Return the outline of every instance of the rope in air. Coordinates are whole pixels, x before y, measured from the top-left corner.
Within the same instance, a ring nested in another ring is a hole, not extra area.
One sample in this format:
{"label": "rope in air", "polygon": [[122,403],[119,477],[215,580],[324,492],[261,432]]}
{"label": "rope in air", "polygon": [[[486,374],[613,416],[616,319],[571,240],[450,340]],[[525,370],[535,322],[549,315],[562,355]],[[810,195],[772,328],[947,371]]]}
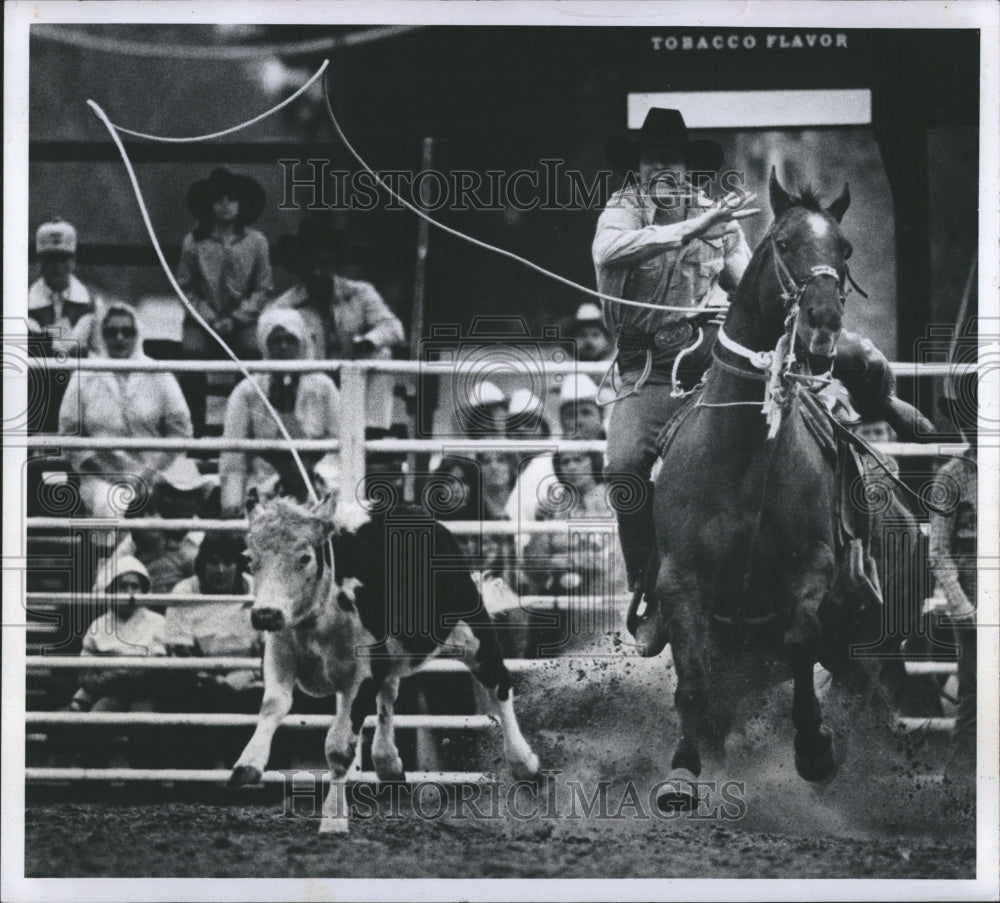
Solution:
{"label": "rope in air", "polygon": [[[312,501],[318,503],[318,495],[301,458],[285,425],[263,390],[247,369],[240,358],[217,332],[205,320],[187,297],[177,282],[167,262],[154,228],[132,164],[119,133],[136,134],[113,124],[98,103],[88,99],[88,104],[107,129],[121,156],[131,183],[146,229],[162,268],[172,288],[189,313],[223,349],[244,375],[274,421],[282,437],[288,444],[291,453]],[[194,142],[205,141],[222,134],[228,134],[246,128],[279,110],[309,87],[327,68],[330,62],[326,59],[312,79],[291,97],[266,112],[230,129],[210,135],[185,138],[167,138],[150,135],[140,136],[150,140],[165,142]]]}

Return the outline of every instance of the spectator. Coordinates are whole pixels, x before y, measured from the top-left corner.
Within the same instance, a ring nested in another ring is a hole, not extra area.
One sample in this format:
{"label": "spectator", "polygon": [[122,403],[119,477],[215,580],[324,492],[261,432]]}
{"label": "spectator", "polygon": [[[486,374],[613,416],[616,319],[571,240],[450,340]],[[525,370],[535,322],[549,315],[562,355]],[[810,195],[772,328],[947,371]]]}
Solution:
{"label": "spectator", "polygon": [[601,408],[598,403],[598,390],[596,384],[586,374],[573,374],[566,377],[560,387],[559,417],[563,438],[578,440],[607,439]]}
{"label": "spectator", "polygon": [[[259,315],[272,289],[270,254],[267,241],[260,232],[249,227],[263,212],[266,196],[262,187],[252,179],[218,167],[208,178],[194,183],[187,192],[187,203],[198,224],[183,240],[177,275],[178,283],[196,310],[241,358],[257,358],[256,326]],[[191,316],[184,321],[182,341],[184,357],[196,359],[221,359],[225,354],[215,339]],[[199,436],[204,429],[207,382],[205,373],[185,373],[180,376]]]}
{"label": "spectator", "polygon": [[971,448],[962,456],[950,459],[940,469],[937,476],[946,495],[953,499],[954,507],[950,516],[930,513],[930,564],[934,574],[937,592],[947,601],[944,614],[954,627],[960,650],[958,672],[959,688],[954,747],[958,755],[974,762],[976,741],[977,673],[976,625],[977,609],[977,559],[978,491],[976,429],[962,429]]}
{"label": "spectator", "polygon": [[[183,529],[165,529],[161,530],[134,530],[118,547],[115,554],[135,556],[146,566],[154,594],[168,594],[178,582],[193,575],[195,562],[202,538],[202,532]],[[191,459],[183,456],[174,461],[161,475],[152,497],[154,516],[165,520],[194,519],[201,516],[211,478],[202,476]]]}
{"label": "spectator", "polygon": [[551,428],[545,417],[541,400],[529,389],[522,388],[515,391],[511,396],[505,420],[504,433],[507,438],[516,439],[545,439],[551,437]]}
{"label": "spectator", "polygon": [[593,302],[584,302],[578,308],[568,330],[568,337],[574,341],[576,352],[576,359],[582,362],[600,362],[613,360],[617,352],[610,333],[605,325],[602,311],[599,305]]}
{"label": "spectator", "polygon": [[[192,434],[190,415],[176,378],[167,372],[80,371],[71,375],[59,412],[59,431],[60,435],[102,438],[190,438]],[[107,449],[69,452],[69,456],[77,472],[81,474],[80,493],[87,512],[102,517],[121,517],[133,502],[132,493],[120,491],[124,483],[141,495],[151,493],[161,471],[180,453],[153,449],[138,451]],[[137,315],[129,305],[114,301],[107,306],[98,322],[103,356],[113,360],[149,361],[142,351]]]}
{"label": "spectator", "polygon": [[[301,219],[296,236],[282,235],[276,244],[275,256],[298,277],[299,282],[272,302],[274,308],[298,310],[304,318],[311,343],[311,356],[320,359],[390,359],[394,346],[404,342],[403,326],[370,282],[340,276],[335,270],[342,259],[347,240],[343,232],[335,229],[327,217],[313,214]],[[366,402],[367,425],[385,429],[391,425],[394,379],[390,374],[369,378]]]}
{"label": "spectator", "polygon": [[[165,614],[164,636],[168,654],[178,656],[224,656],[247,657],[259,656],[263,650],[263,637],[252,627],[250,616],[251,603],[207,602],[170,605]],[[195,574],[177,584],[171,592],[175,595],[254,595],[253,579],[245,572],[244,543],[240,534],[206,533],[195,561]],[[244,692],[258,686],[255,673],[251,668],[220,674],[206,671],[192,673],[190,683],[183,681],[178,685],[188,691],[178,695],[180,706],[188,707],[195,698],[201,698],[206,711],[227,711],[234,707],[245,708],[240,699]]]}
{"label": "spectator", "polygon": [[592,594],[599,591],[610,592],[604,583],[610,578],[613,555],[613,529],[608,530],[608,524],[613,521],[614,513],[609,504],[602,474],[602,461],[600,453],[564,452],[553,456],[554,478],[544,485],[538,515],[538,520],[593,520],[597,522],[592,533],[574,531],[574,537],[583,541],[575,544],[571,560],[570,537],[567,533],[540,533],[532,535],[525,552],[525,559],[534,562],[553,562],[551,569],[533,572],[537,592],[560,594],[572,591]]}
{"label": "spectator", "polygon": [[[891,426],[884,420],[878,420],[867,422],[861,422],[853,427],[855,433],[867,442],[873,445],[898,441],[897,435]],[[899,476],[899,463],[896,457],[879,452],[879,458],[895,476]],[[880,473],[881,469],[876,461],[866,452],[863,456],[866,470]]]}
{"label": "spectator", "polygon": [[[315,439],[336,439],[339,434],[340,410],[339,392],[331,379],[324,373],[255,374],[252,379],[268,397],[292,438]],[[242,516],[246,492],[255,486],[263,497],[270,497],[280,492],[305,499],[306,489],[290,451],[260,453],[224,452],[220,457],[221,506],[224,518]],[[264,359],[293,360],[311,357],[311,345],[305,321],[297,309],[270,308],[261,315],[258,325],[258,340]],[[277,425],[247,378],[234,389],[227,403],[223,434],[225,438],[281,439]],[[315,466],[322,455],[300,453],[307,467]]]}
{"label": "spectator", "polygon": [[[565,377],[560,387],[559,400],[559,415],[561,431],[565,438],[575,440],[596,440],[606,438],[600,408],[597,403],[598,391],[596,384],[586,374],[573,374]],[[542,454],[533,459],[527,467],[522,467],[507,509],[511,518],[523,522],[537,519],[539,506],[544,497],[547,488],[555,478],[552,455]],[[522,536],[521,543],[522,550],[527,540]]]}
{"label": "spectator", "polygon": [[93,321],[99,298],[75,276],[77,237],[76,229],[69,223],[58,218],[40,225],[36,233],[35,248],[41,276],[29,287],[28,298],[29,326],[52,337],[52,349],[57,352],[70,353],[96,351],[99,347]]}
{"label": "spectator", "polygon": [[455,415],[456,421],[456,432],[473,439],[504,436],[509,416],[509,400],[506,395],[499,387],[489,380],[480,380],[472,385],[471,390],[467,394],[457,393]]}
{"label": "spectator", "polygon": [[[132,556],[114,554],[103,565],[94,586],[95,595],[108,595],[109,610],[91,624],[84,637],[81,655],[124,656],[163,656],[166,651],[163,639],[164,617],[137,603],[136,597],[149,593],[151,586],[149,575],[143,564]],[[137,672],[122,670],[85,670],[80,685],[68,708],[73,711],[151,711],[154,681]]]}

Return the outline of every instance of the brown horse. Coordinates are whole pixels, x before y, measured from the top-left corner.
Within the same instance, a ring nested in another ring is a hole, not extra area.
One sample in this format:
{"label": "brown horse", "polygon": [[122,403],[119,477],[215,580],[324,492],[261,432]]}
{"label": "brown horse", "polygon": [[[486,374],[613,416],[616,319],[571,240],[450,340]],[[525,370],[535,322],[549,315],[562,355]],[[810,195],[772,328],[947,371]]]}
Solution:
{"label": "brown horse", "polygon": [[[804,397],[812,381],[802,364],[780,370],[792,348],[802,362],[834,352],[841,329],[850,246],[838,225],[849,204],[848,187],[826,208],[810,190],[795,198],[783,189],[772,170],[770,193],[775,222],[750,262],[732,302],[701,394],[668,432],[654,499],[659,557],[655,617],[670,639],[677,678],[675,700],[683,731],[673,757],[671,774],[657,798],[662,809],[696,807],[698,790],[689,783],[702,773],[701,750],[719,755],[732,723],[732,709],[752,683],[762,682],[768,656],[790,669],[794,684],[792,711],[796,769],[805,780],[822,781],[836,771],[833,732],[824,722],[812,679],[817,661],[850,661],[849,644],[878,641],[882,622],[879,613],[833,637],[840,564],[835,523],[836,465]],[[904,508],[899,510],[907,533],[915,539],[916,523]],[[770,384],[771,423],[762,415]]]}

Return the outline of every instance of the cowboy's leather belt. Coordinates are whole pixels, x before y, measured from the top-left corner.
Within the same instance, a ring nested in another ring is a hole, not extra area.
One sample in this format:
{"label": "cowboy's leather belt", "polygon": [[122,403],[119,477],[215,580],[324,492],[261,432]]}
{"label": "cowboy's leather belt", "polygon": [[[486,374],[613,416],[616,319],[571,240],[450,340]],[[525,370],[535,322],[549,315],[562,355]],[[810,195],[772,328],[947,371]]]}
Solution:
{"label": "cowboy's leather belt", "polygon": [[690,322],[685,321],[666,324],[652,333],[622,331],[618,337],[618,346],[619,352],[624,354],[642,352],[649,350],[660,353],[678,351],[690,345],[695,335],[695,330]]}

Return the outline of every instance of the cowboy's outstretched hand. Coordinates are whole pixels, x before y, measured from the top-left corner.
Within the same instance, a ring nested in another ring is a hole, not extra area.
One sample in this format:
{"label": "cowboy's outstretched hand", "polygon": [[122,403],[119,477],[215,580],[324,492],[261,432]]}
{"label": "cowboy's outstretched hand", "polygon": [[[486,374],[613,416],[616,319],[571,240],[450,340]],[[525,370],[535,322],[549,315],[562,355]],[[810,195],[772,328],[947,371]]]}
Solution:
{"label": "cowboy's outstretched hand", "polygon": [[751,207],[757,197],[756,193],[731,192],[719,200],[703,213],[689,221],[692,227],[687,238],[718,239],[738,228],[736,221],[760,212],[759,208]]}

